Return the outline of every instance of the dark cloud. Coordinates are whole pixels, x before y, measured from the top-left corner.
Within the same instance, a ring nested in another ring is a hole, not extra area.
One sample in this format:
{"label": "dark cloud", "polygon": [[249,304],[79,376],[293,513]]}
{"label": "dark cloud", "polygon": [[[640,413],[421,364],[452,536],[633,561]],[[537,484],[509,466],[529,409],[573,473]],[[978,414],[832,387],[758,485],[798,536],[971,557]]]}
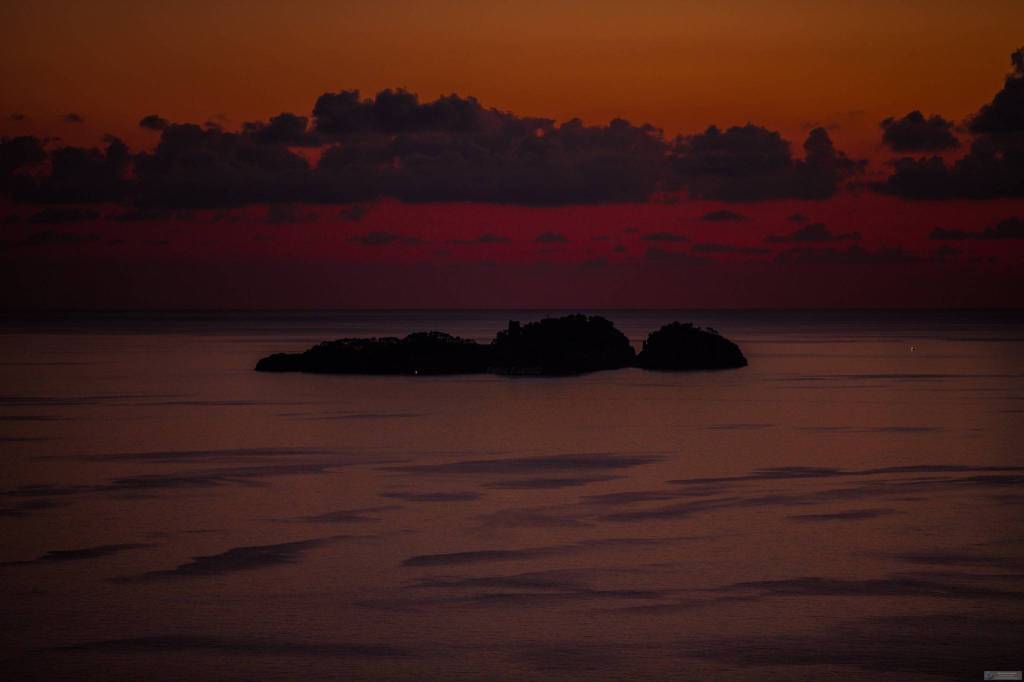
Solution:
{"label": "dark cloud", "polygon": [[316,199],[319,188],[305,159],[282,146],[258,143],[250,134],[224,132],[218,128],[201,128],[193,124],[171,124],[162,131],[160,142],[152,152],[137,155],[135,162],[137,180],[135,200],[145,206],[175,208],[215,208],[259,202],[278,203]]}
{"label": "dark cloud", "polygon": [[182,211],[173,211],[165,209],[150,209],[141,208],[128,210],[115,214],[107,215],[106,218],[117,222],[136,222],[160,220],[192,220],[196,217],[194,213]]}
{"label": "dark cloud", "polygon": [[551,231],[546,231],[537,236],[534,241],[538,243],[566,243],[569,241],[564,234]]}
{"label": "dark cloud", "polygon": [[1001,240],[1024,239],[1024,219],[1013,217],[1003,220],[991,226],[978,231],[969,231],[954,229],[934,228],[929,237],[934,240],[964,240],[968,239],[987,240]]}
{"label": "dark cloud", "polygon": [[385,246],[398,244],[411,245],[425,243],[418,238],[405,236],[383,231],[372,231],[363,235],[351,237],[348,241],[357,244],[365,246]]}
{"label": "dark cloud", "polygon": [[363,218],[368,211],[367,207],[359,204],[355,204],[344,209],[339,213],[339,217],[352,222],[357,222]]}
{"label": "dark cloud", "polygon": [[862,238],[859,232],[839,233],[832,233],[824,223],[813,223],[797,229],[787,235],[770,235],[765,238],[765,242],[778,243],[817,243],[847,241],[858,241]]}
{"label": "dark cloud", "polygon": [[940,261],[962,255],[963,251],[961,249],[948,245],[942,245],[933,252],[932,258]]}
{"label": "dark cloud", "polygon": [[64,146],[49,153],[50,173],[22,187],[16,193],[16,198],[42,203],[89,203],[115,201],[125,198],[129,183],[126,177],[131,165],[131,156],[126,145],[118,138],[108,137],[104,149]]}
{"label": "dark cloud", "polygon": [[655,246],[651,246],[646,249],[643,257],[645,261],[654,264],[668,266],[688,266],[707,265],[710,261],[706,258],[679,251],[669,251]]}
{"label": "dark cloud", "polygon": [[877,188],[881,191],[910,199],[991,198],[1024,196],[1024,136],[1000,138],[990,136],[976,139],[968,154],[949,166],[938,156],[917,159],[904,158],[893,162],[894,172]]}
{"label": "dark cloud", "polygon": [[[387,89],[377,93],[374,98],[361,99],[358,90],[325,93],[318,98],[313,109],[316,131],[325,135],[344,136],[356,133],[416,133],[423,132],[478,133],[516,119],[513,115],[485,108],[473,97],[462,98],[457,95],[449,95],[432,102],[420,103],[417,95],[402,89]],[[539,126],[550,122],[542,119],[531,119],[532,124]]]}
{"label": "dark cloud", "polygon": [[79,124],[84,123],[84,118],[78,114],[74,112],[69,112],[62,118],[65,123],[75,124]]}
{"label": "dark cloud", "polygon": [[643,235],[640,239],[645,241],[664,242],[685,242],[690,241],[686,236],[664,231],[652,233]]}
{"label": "dark cloud", "polygon": [[785,219],[795,222],[803,222],[808,220],[808,217],[802,213],[797,212],[790,215]]}
{"label": "dark cloud", "polygon": [[664,173],[663,142],[654,129],[639,128],[618,120],[604,127],[588,127],[577,121],[548,127],[543,135],[518,119],[505,123],[499,131],[476,133],[423,133],[401,134],[395,137],[363,136],[326,150],[320,162],[318,176],[325,184],[368,197],[389,196],[408,201],[479,201],[541,205],[645,200],[657,187]]}
{"label": "dark cloud", "polygon": [[155,114],[150,114],[140,119],[139,126],[145,129],[156,131],[161,131],[167,128],[169,124],[169,121]]}
{"label": "dark cloud", "polygon": [[10,249],[56,245],[79,245],[99,241],[100,237],[95,234],[79,234],[63,232],[58,232],[54,230],[43,230],[32,234],[20,240],[0,241],[0,249]]}
{"label": "dark cloud", "polygon": [[826,198],[834,194],[841,182],[862,169],[865,162],[852,160],[835,149],[827,132],[822,128],[813,128],[804,144],[804,159],[793,159],[789,144],[777,132],[749,124],[742,127],[733,127],[723,131],[712,125],[703,133],[677,139],[670,157],[691,197],[729,201],[750,201],[781,198]]}
{"label": "dark cloud", "polygon": [[829,248],[795,248],[786,250],[779,253],[775,259],[779,262],[785,264],[848,265],[868,265],[901,264],[919,262],[919,258],[899,247],[882,247],[875,250],[869,250],[858,245],[853,245],[844,250]]}
{"label": "dark cloud", "polygon": [[732,221],[744,221],[748,219],[745,215],[735,212],[727,210],[719,210],[706,213],[701,216],[700,220],[713,222]]}
{"label": "dark cloud", "polygon": [[953,133],[953,123],[938,115],[927,118],[919,111],[915,110],[900,118],[887,117],[879,124],[883,131],[882,139],[884,144],[895,151],[904,152],[932,152],[952,149],[958,147],[960,143]]}
{"label": "dark cloud", "polygon": [[[327,93],[315,103],[313,127],[305,116],[285,112],[268,120],[245,123],[239,132],[230,132],[218,124],[172,124],[154,114],[141,119],[140,126],[162,132],[157,149],[129,158],[127,154],[103,158],[104,152],[83,149],[53,153],[54,173],[15,195],[25,200],[99,202],[124,197],[141,206],[175,208],[213,208],[266,202],[355,203],[389,196],[406,201],[480,201],[537,205],[642,201],[667,183],[666,144],[658,130],[617,119],[604,126],[587,126],[575,119],[559,125],[548,119],[524,117],[483,107],[475,99],[450,96],[422,104],[412,92],[385,90],[372,99],[361,100],[356,92]],[[324,146],[319,163],[314,167],[289,147]],[[116,172],[102,172],[104,163]],[[126,166],[134,159],[133,174]]]}
{"label": "dark cloud", "polygon": [[269,122],[246,122],[241,129],[257,143],[298,147],[313,147],[320,146],[323,142],[320,136],[308,128],[308,117],[286,112],[270,118]]}
{"label": "dark cloud", "polygon": [[20,174],[19,171],[41,163],[47,158],[42,141],[33,136],[19,136],[11,138],[0,138],[0,191],[16,194],[23,193],[34,183],[28,175]]}
{"label": "dark cloud", "polygon": [[[448,243],[456,245],[498,244],[502,243],[506,243],[510,241],[508,237],[497,235],[489,232],[481,234],[474,238],[470,239],[457,239],[449,240]],[[540,241],[540,237],[538,237],[537,241]]]}
{"label": "dark cloud", "polygon": [[327,149],[320,165],[325,180],[343,183],[349,191],[390,196],[409,201],[468,200],[531,204],[595,203],[646,199],[658,186],[664,175],[664,144],[659,132],[649,126],[637,127],[617,118],[607,126],[585,126],[576,119],[558,126],[548,119],[524,118],[481,106],[475,99],[452,95],[424,104],[409,92],[384,90],[373,99],[360,100],[358,91],[323,94],[314,109],[315,129],[325,136],[342,137],[346,143]]}
{"label": "dark cloud", "polygon": [[991,102],[983,106],[970,122],[969,129],[972,133],[990,134],[1024,133],[1024,48],[1020,48],[1010,55],[1012,69],[1005,79],[1003,88],[996,94]]}
{"label": "dark cloud", "polygon": [[292,224],[312,221],[317,219],[317,214],[312,211],[305,211],[300,208],[290,204],[270,204],[267,208],[265,222],[273,224],[291,223]]}
{"label": "dark cloud", "polygon": [[1024,196],[1024,48],[1011,54],[1013,70],[1006,78],[1004,85],[989,104],[984,105],[970,121],[968,128],[976,137],[968,153],[949,166],[938,156],[918,159],[906,158],[894,162],[894,171],[887,180],[877,186],[881,191],[912,199],[987,198]]}
{"label": "dark cloud", "polygon": [[99,219],[100,215],[96,210],[71,207],[51,207],[39,211],[30,216],[28,221],[32,223],[51,224],[74,223],[91,221]]}
{"label": "dark cloud", "polygon": [[25,114],[21,113],[13,113],[9,116],[9,120],[16,122],[27,122],[29,119]]}
{"label": "dark cloud", "polygon": [[40,163],[46,159],[46,154],[44,150],[42,141],[33,136],[19,136],[10,138],[6,137],[0,138],[0,173],[5,177],[25,166]]}
{"label": "dark cloud", "polygon": [[211,217],[211,221],[215,223],[238,223],[242,219],[240,215],[227,211],[218,211]]}
{"label": "dark cloud", "polygon": [[702,253],[761,254],[771,252],[767,249],[758,247],[733,245],[713,243],[698,243],[693,246],[692,251],[695,253]]}
{"label": "dark cloud", "polygon": [[[720,131],[717,127],[667,143],[659,129],[614,118],[608,125],[585,126],[578,118],[563,123],[486,108],[474,98],[448,95],[426,103],[406,90],[385,90],[365,99],[356,90],[324,94],[316,100],[311,117],[286,111],[265,121],[250,121],[233,133],[220,124],[174,124],[153,113],[141,119],[138,125],[161,133],[157,149],[132,156],[121,144],[98,150],[69,147],[51,152],[53,171],[24,187],[4,189],[22,200],[86,203],[124,200],[145,208],[219,208],[258,203],[364,203],[386,196],[404,201],[474,201],[534,205],[589,204],[644,201],[684,187],[693,197],[740,201],[779,198],[825,198],[863,166],[835,149],[825,129],[813,128],[803,145],[803,158],[793,158],[789,144],[777,132],[751,125]],[[737,220],[743,217],[729,211],[711,211],[703,220]],[[315,165],[293,147],[317,147],[323,149]],[[342,217],[358,220],[356,212]]]}

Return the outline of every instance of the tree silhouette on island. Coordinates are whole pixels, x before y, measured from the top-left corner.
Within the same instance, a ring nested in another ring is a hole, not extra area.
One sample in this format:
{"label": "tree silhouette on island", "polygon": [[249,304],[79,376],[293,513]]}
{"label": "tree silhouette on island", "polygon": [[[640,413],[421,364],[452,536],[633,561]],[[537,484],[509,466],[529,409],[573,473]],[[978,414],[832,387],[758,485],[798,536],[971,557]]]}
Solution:
{"label": "tree silhouette on island", "polygon": [[321,343],[301,353],[277,353],[261,359],[254,368],[258,371],[326,373],[431,375],[489,373],[507,375],[562,376],[630,367],[670,371],[724,369],[746,367],[747,361],[738,346],[713,329],[673,322],[650,334],[638,355],[625,335],[604,317],[575,314],[556,318],[547,318],[523,325],[514,320],[487,345],[438,331],[418,332],[404,337],[350,338]]}

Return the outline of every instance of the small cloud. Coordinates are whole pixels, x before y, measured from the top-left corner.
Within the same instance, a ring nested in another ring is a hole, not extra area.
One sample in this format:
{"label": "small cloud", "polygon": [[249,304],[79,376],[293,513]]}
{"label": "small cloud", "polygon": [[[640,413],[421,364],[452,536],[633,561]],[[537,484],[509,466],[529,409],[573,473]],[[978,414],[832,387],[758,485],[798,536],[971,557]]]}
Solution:
{"label": "small cloud", "polygon": [[746,254],[758,254],[769,253],[768,249],[757,247],[741,246],[711,243],[700,243],[693,246],[692,251],[696,253],[723,253]]}
{"label": "small cloud", "polygon": [[363,218],[369,210],[366,206],[359,204],[354,204],[342,210],[339,214],[340,217],[351,222],[357,222]]}
{"label": "small cloud", "polygon": [[155,114],[151,114],[143,117],[139,122],[139,126],[142,128],[155,131],[161,131],[168,127],[169,123],[167,120]]}
{"label": "small cloud", "polygon": [[14,113],[9,116],[9,120],[16,122],[28,122],[29,118],[25,114],[19,113]]}
{"label": "small cloud", "polygon": [[272,204],[267,207],[265,222],[272,224],[294,223],[309,222],[317,219],[317,213],[310,211],[303,211],[290,204]]}
{"label": "small cloud", "polygon": [[985,228],[979,231],[969,231],[954,229],[935,228],[930,235],[931,240],[965,240],[969,239],[988,240],[1011,240],[1024,239],[1024,219],[1014,217],[1005,219],[993,226]]}
{"label": "small cloud", "polygon": [[498,244],[510,242],[509,238],[502,235],[498,235],[488,232],[471,239],[456,239],[450,240],[446,243],[456,245]]}
{"label": "small cloud", "polygon": [[879,265],[912,263],[921,261],[916,256],[898,247],[884,247],[871,251],[858,245],[853,245],[844,250],[829,248],[795,248],[780,252],[776,258],[778,262],[785,264],[797,264],[854,265]]}
{"label": "small cloud", "polygon": [[684,242],[689,241],[687,237],[677,234],[664,231],[660,232],[647,234],[642,236],[641,239],[645,241],[664,242]]}
{"label": "small cloud", "polygon": [[173,212],[162,209],[134,209],[115,214],[106,215],[106,219],[118,222],[136,222],[156,220],[169,219],[173,216]]}
{"label": "small cloud", "polygon": [[795,222],[804,222],[808,220],[808,217],[804,214],[798,212],[792,214],[787,217],[787,220]]}
{"label": "small cloud", "polygon": [[540,234],[536,237],[535,242],[540,243],[566,243],[569,241],[564,234],[552,231],[548,231]]}
{"label": "small cloud", "polygon": [[411,245],[425,243],[420,239],[383,231],[372,231],[365,234],[352,237],[347,241],[364,246],[384,246],[396,244]]}
{"label": "small cloud", "polygon": [[685,252],[673,252],[652,246],[647,249],[644,254],[644,260],[655,264],[664,265],[707,265],[710,261],[708,259]]}
{"label": "small cloud", "polygon": [[793,232],[785,235],[770,235],[765,237],[765,241],[771,243],[818,243],[848,241],[858,241],[862,238],[859,232],[853,232],[836,234],[831,232],[824,223],[814,223],[797,229]]}
{"label": "small cloud", "polygon": [[213,215],[211,220],[215,223],[236,223],[241,220],[240,216],[234,213],[226,211],[219,211]]}
{"label": "small cloud", "polygon": [[617,245],[613,250],[614,253],[624,253],[628,250],[626,246],[624,245]]}
{"label": "small cloud", "polygon": [[94,234],[86,235],[62,232],[57,232],[53,230],[44,230],[32,234],[24,239],[16,241],[0,242],[0,249],[9,249],[55,245],[76,245],[99,241],[99,236]]}
{"label": "small cloud", "polygon": [[932,260],[937,261],[945,261],[963,254],[961,249],[945,244],[934,251],[932,255]]}
{"label": "small cloud", "polygon": [[98,219],[100,216],[98,212],[88,209],[72,208],[50,207],[42,210],[34,214],[29,218],[29,222],[50,224],[61,223],[73,223],[94,220]]}
{"label": "small cloud", "polygon": [[919,111],[915,110],[898,119],[891,117],[885,119],[879,124],[883,131],[883,144],[897,152],[932,152],[953,149],[959,146],[961,142],[952,134],[953,122],[936,115],[927,118]]}
{"label": "small cloud", "polygon": [[715,222],[732,221],[744,221],[748,219],[745,215],[735,212],[727,210],[719,210],[706,213],[699,219],[703,221]]}
{"label": "small cloud", "polygon": [[74,112],[68,112],[63,118],[63,122],[71,124],[79,124],[84,123],[84,118],[78,114]]}

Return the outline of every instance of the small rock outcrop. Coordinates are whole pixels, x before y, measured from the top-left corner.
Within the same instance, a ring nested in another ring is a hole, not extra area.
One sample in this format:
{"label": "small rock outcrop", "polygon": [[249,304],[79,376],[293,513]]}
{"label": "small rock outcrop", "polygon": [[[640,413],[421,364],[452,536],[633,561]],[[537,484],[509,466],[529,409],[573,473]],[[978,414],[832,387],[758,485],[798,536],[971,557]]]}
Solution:
{"label": "small rock outcrop", "polygon": [[716,330],[709,328],[705,329],[686,323],[673,322],[651,333],[643,344],[643,348],[637,357],[637,366],[645,369],[677,371],[738,368],[746,366],[748,362],[737,345],[719,334]]}
{"label": "small rock outcrop", "polygon": [[518,322],[512,321],[507,329],[499,332],[490,345],[492,360],[490,371],[500,374],[519,375],[569,375],[631,366],[635,359],[635,352],[627,337],[608,320],[599,316],[570,315],[558,318],[547,318],[521,326]]}

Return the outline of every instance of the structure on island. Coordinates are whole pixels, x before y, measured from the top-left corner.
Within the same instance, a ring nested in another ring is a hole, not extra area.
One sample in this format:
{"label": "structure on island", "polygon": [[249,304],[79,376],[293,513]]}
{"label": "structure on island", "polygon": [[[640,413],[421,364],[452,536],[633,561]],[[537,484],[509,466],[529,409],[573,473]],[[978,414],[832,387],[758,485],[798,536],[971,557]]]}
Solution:
{"label": "structure on island", "polygon": [[547,318],[523,325],[513,320],[487,345],[441,332],[417,332],[401,338],[349,338],[325,342],[300,353],[277,353],[261,359],[254,368],[258,371],[351,374],[383,374],[428,375],[488,373],[509,375],[558,376],[632,367],[671,371],[724,369],[744,367],[748,363],[737,345],[712,329],[674,322],[650,334],[638,355],[625,335],[606,318],[576,314],[557,318]]}

